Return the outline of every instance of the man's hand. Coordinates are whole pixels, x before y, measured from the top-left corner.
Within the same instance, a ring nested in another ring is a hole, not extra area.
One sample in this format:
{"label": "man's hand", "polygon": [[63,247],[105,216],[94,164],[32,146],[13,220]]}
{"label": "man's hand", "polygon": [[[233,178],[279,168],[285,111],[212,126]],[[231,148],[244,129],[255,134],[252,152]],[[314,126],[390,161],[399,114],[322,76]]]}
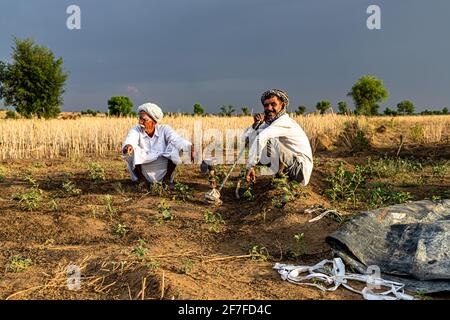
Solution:
{"label": "man's hand", "polygon": [[252,169],[248,169],[246,175],[246,179],[247,183],[254,183],[252,184],[256,183],[256,173],[254,168],[250,168]]}
{"label": "man's hand", "polygon": [[123,149],[123,154],[126,155],[132,155],[134,151],[132,146],[130,145],[126,145]]}
{"label": "man's hand", "polygon": [[255,114],[253,118],[254,118],[254,122],[253,127],[255,130],[264,120],[265,115],[261,113],[257,114]]}

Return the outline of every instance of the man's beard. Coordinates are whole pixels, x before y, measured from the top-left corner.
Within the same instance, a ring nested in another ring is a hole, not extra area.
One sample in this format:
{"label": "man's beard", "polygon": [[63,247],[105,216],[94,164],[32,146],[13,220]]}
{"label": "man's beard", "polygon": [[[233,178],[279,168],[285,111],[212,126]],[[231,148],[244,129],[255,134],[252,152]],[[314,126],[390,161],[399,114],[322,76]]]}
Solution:
{"label": "man's beard", "polygon": [[274,118],[275,117],[277,113],[276,112],[266,111],[265,110],[265,115],[266,119]]}
{"label": "man's beard", "polygon": [[[286,108],[284,108],[277,113],[275,112],[266,112],[265,110],[265,120],[266,124],[270,125],[276,120],[287,113]],[[270,115],[270,119],[269,117]]]}

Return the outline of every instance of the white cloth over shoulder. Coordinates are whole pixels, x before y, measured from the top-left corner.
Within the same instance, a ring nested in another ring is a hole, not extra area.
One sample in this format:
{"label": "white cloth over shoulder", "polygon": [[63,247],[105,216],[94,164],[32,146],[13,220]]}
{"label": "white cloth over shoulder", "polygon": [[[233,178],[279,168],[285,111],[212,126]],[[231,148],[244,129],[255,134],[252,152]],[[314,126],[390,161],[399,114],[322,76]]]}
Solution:
{"label": "white cloth over shoulder", "polygon": [[[299,124],[287,114],[285,114],[276,120],[269,126],[265,123],[260,126],[258,130],[254,130],[251,126],[245,131],[244,136],[250,138],[249,156],[248,161],[247,168],[252,168],[260,161],[262,153],[267,144],[270,139],[278,139],[279,143],[288,150],[292,152],[293,157],[297,157],[299,161],[303,164],[303,175],[304,179],[301,184],[305,186],[309,183],[313,168],[313,158],[312,151],[309,140],[306,134]],[[252,142],[252,135],[256,136]]]}
{"label": "white cloth over shoulder", "polygon": [[156,125],[153,137],[151,137],[138,125],[130,130],[122,145],[122,149],[127,145],[131,145],[134,151],[131,156],[126,156],[126,159],[132,180],[137,182],[138,178],[134,171],[136,165],[142,165],[142,172],[149,182],[153,183],[161,181],[167,172],[167,168],[168,160],[170,160],[175,164],[180,164],[182,161],[180,157],[180,151],[188,152],[193,144],[188,141],[175,132],[169,125]]}

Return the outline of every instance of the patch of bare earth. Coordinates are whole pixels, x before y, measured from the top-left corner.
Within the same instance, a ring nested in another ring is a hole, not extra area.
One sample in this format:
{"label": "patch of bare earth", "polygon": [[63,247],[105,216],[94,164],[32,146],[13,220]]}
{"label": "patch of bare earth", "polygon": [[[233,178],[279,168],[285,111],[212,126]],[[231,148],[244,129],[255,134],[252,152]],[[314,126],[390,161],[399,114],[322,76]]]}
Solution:
{"label": "patch of bare earth", "polygon": [[[234,199],[234,188],[228,187],[222,192],[223,206],[211,207],[202,202],[204,193],[208,190],[207,179],[200,174],[196,166],[181,166],[176,181],[188,185],[193,191],[192,197],[185,201],[174,199],[175,193],[164,191],[160,195],[140,193],[128,179],[125,165],[119,158],[107,159],[87,159],[76,161],[25,161],[1,164],[7,169],[5,180],[0,183],[0,299],[254,299],[360,299],[360,296],[344,289],[326,293],[316,289],[283,282],[272,266],[277,262],[311,265],[333,256],[324,239],[339,228],[339,223],[327,217],[309,224],[316,214],[303,212],[309,207],[320,204],[328,208],[336,206],[323,194],[327,186],[326,177],[332,173],[339,160],[354,164],[365,161],[370,154],[360,155],[331,154],[326,151],[317,156],[316,168],[309,186],[301,189],[301,195],[281,208],[276,208],[271,201],[277,196],[277,191],[270,187],[270,178],[261,178],[253,191],[254,200]],[[42,191],[42,199],[36,209],[27,212],[11,195],[30,191],[31,185],[23,179],[25,174],[32,175]],[[414,186],[403,190],[411,191],[417,200],[431,195],[427,191],[447,188],[450,181],[446,178],[418,190]],[[67,268],[70,264],[78,266],[81,272],[81,287],[77,292],[67,289]],[[14,255],[30,259],[33,263],[21,272],[8,272],[7,267]],[[93,161],[105,168],[106,180],[96,183],[89,178],[88,165]],[[221,215],[224,223],[217,225],[216,233],[204,219],[205,209]],[[70,173],[69,180],[82,192],[78,195],[72,195],[61,188],[65,173]],[[164,220],[158,207],[163,202],[168,206],[173,219]],[[302,251],[293,256],[296,246],[295,234],[303,234]],[[340,211],[344,214],[353,214],[364,208],[350,207]],[[250,255],[251,249],[259,251],[262,255]],[[127,232],[117,231],[120,224]],[[236,182],[238,178],[234,176],[231,181]]]}

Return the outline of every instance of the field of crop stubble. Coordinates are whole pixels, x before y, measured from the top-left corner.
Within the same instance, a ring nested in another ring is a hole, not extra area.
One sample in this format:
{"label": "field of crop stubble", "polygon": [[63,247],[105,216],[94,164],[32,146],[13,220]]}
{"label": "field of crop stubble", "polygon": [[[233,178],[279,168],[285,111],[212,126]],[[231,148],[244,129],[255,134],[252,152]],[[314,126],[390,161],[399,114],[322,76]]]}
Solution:
{"label": "field of crop stubble", "polygon": [[[97,118],[85,117],[73,120],[0,120],[0,299],[339,299],[360,299],[358,295],[341,289],[331,293],[284,283],[272,268],[275,262],[314,264],[332,254],[323,240],[350,216],[364,210],[412,200],[450,198],[450,116],[360,117],[331,115],[295,116],[310,138],[315,157],[315,166],[310,185],[304,188],[278,181],[271,185],[271,177],[261,177],[256,186],[244,189],[239,200],[235,200],[235,186],[240,177],[238,168],[222,193],[224,204],[220,207],[211,207],[202,203],[203,194],[208,190],[207,178],[201,175],[197,165],[182,165],[177,168],[177,185],[174,192],[157,185],[147,194],[138,192],[131,182],[119,152],[123,138],[137,119]],[[210,129],[225,133],[227,129],[243,129],[251,124],[251,117],[197,117],[180,116],[165,118],[163,122],[181,131],[191,140],[197,122],[205,134]],[[81,290],[73,291],[67,288],[67,265],[77,265],[81,270]],[[314,205],[335,209],[337,213],[312,223],[307,222],[317,214],[304,211]],[[229,167],[220,166],[219,175]],[[210,142],[206,139],[202,142],[204,147]]]}

